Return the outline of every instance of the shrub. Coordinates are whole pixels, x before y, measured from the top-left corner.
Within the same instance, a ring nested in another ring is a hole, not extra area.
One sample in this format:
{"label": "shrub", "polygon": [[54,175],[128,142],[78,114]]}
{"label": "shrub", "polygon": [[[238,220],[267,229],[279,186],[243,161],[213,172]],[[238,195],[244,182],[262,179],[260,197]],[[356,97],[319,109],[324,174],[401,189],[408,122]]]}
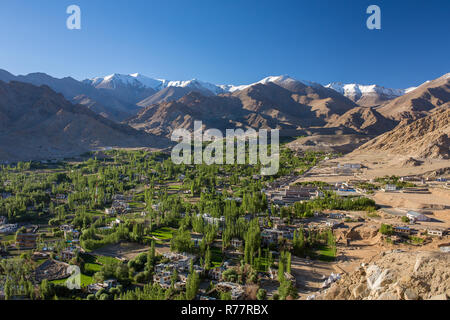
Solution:
{"label": "shrub", "polygon": [[383,224],[382,224],[380,228],[379,232],[384,235],[392,235],[393,233],[393,229],[391,225]]}
{"label": "shrub", "polygon": [[256,296],[258,300],[266,300],[267,296],[267,293],[265,289],[261,289],[261,288],[257,291],[257,295]]}

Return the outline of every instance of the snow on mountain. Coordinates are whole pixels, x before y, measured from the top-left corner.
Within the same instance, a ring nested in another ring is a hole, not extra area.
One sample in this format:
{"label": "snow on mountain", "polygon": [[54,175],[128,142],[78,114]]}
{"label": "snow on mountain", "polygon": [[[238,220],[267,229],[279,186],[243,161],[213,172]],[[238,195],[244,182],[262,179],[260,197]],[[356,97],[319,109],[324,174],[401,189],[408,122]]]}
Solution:
{"label": "snow on mountain", "polygon": [[84,81],[97,88],[108,88],[113,89],[122,85],[146,88],[151,88],[157,91],[159,91],[168,87],[177,87],[197,89],[203,91],[207,90],[216,95],[221,93],[230,92],[234,92],[239,90],[243,90],[254,85],[259,84],[276,83],[274,84],[285,85],[301,83],[307,86],[320,86],[319,84],[304,80],[296,80],[286,75],[276,76],[269,76],[257,82],[245,85],[217,85],[195,79],[189,80],[174,80],[156,79],[144,76],[138,73],[126,75],[120,74],[113,74],[103,77],[98,77]]}
{"label": "snow on mountain", "polygon": [[174,81],[162,79],[156,79],[145,76],[137,73],[127,75],[119,74],[113,74],[103,77],[98,77],[84,81],[97,88],[106,88],[115,89],[121,85],[138,87],[139,88],[150,88],[158,91],[168,87],[179,87],[197,89],[204,91],[205,90],[211,91],[214,94],[224,93],[223,89],[216,85],[195,79],[183,81]]}
{"label": "snow on mountain", "polygon": [[233,85],[219,85],[220,88],[226,92],[233,92],[241,90],[243,90],[252,85],[241,85],[237,86]]}
{"label": "snow on mountain", "polygon": [[412,91],[413,91],[419,87],[411,87],[404,90],[405,95],[406,94]]}
{"label": "snow on mountain", "polygon": [[212,93],[217,94],[223,93],[225,91],[219,86],[217,86],[213,84],[201,81],[196,79],[191,79],[193,80],[181,81],[169,81],[165,83],[165,87],[180,87],[211,91]]}
{"label": "snow on mountain", "polygon": [[351,97],[357,100],[363,96],[367,94],[380,94],[389,97],[393,98],[401,96],[405,94],[409,90],[414,90],[414,88],[406,89],[396,89],[386,88],[381,86],[375,85],[348,84],[344,84],[340,82],[335,82],[327,85],[325,87],[333,89],[338,92],[348,97]]}
{"label": "snow on mountain", "polygon": [[305,80],[299,80],[289,77],[291,76],[285,75],[281,75],[279,76],[269,76],[257,82],[251,84],[245,85],[241,85],[237,86],[233,85],[222,85],[218,86],[221,87],[224,91],[233,92],[240,90],[243,90],[249,87],[253,86],[257,84],[263,84],[274,83],[283,86],[287,86],[290,84],[301,83],[307,86],[321,86],[320,84],[313,82]]}
{"label": "snow on mountain", "polygon": [[138,87],[143,88],[151,88],[157,90],[159,90],[164,80],[159,80],[150,78],[142,75],[138,73],[133,74],[126,75],[120,74],[112,74],[107,76],[101,77],[97,77],[90,79],[84,80],[85,83],[88,83],[97,88],[108,88],[113,89],[118,87],[122,85]]}

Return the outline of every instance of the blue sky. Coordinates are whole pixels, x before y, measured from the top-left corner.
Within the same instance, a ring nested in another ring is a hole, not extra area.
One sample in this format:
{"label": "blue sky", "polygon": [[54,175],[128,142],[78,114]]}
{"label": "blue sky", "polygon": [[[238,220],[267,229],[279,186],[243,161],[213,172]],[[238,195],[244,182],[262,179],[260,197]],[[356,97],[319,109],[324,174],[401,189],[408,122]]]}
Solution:
{"label": "blue sky", "polygon": [[[314,81],[325,84],[332,81],[355,82],[366,84],[375,83],[394,88],[410,87],[450,72],[450,1],[436,0],[421,1],[409,0],[306,0],[275,0],[180,0],[112,1],[90,0],[22,0],[4,1],[0,1],[0,67],[18,75],[39,71],[58,77],[71,76],[80,80],[95,76],[116,73],[140,73],[153,77],[181,80],[196,78],[218,84],[244,84],[254,82],[268,75],[287,74],[295,78]],[[68,30],[66,26],[66,7],[72,4],[80,5],[82,15],[82,30]],[[366,8],[372,4],[380,5],[382,15],[382,30],[367,30],[366,25]]]}

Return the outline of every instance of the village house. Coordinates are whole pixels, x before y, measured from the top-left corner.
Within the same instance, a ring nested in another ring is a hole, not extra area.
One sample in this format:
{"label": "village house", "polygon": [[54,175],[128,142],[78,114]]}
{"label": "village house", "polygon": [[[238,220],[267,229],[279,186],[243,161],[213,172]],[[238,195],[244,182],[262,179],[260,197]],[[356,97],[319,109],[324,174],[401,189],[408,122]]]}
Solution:
{"label": "village house", "polygon": [[116,212],[115,208],[106,208],[105,210],[105,214],[110,215],[115,215],[116,213]]}
{"label": "village house", "polygon": [[345,214],[339,213],[330,213],[329,216],[330,219],[343,219],[347,216]]}
{"label": "village house", "polygon": [[221,280],[224,269],[223,267],[215,267],[217,268],[210,269],[208,273],[208,275],[212,280],[219,281]]}
{"label": "village house", "polygon": [[239,239],[235,238],[231,239],[231,246],[237,249],[241,248],[242,246],[243,248],[243,241]]}
{"label": "village house", "polygon": [[275,244],[277,244],[278,243],[279,233],[271,229],[264,229],[261,233],[261,242],[266,245]]}
{"label": "village house", "polygon": [[117,286],[117,280],[113,279],[109,279],[107,280],[106,280],[102,283],[97,283],[88,285],[87,288],[89,293],[94,294],[99,291],[103,289],[109,290],[110,289]]}
{"label": "village house", "polygon": [[68,248],[61,252],[61,258],[59,258],[63,261],[69,261],[73,259],[76,255],[76,249]]}
{"label": "village house", "polygon": [[325,224],[326,226],[331,228],[335,228],[341,225],[343,223],[333,220],[329,220],[325,222]]}
{"label": "village house", "polygon": [[442,229],[433,228],[433,229],[430,228],[426,230],[428,235],[433,236],[441,237],[445,235],[446,234],[446,230]]}
{"label": "village house", "polygon": [[[161,263],[155,266],[155,273],[152,279],[159,284],[164,288],[169,288],[172,283],[172,275],[174,270],[177,270],[178,274],[177,280],[174,284],[175,288],[180,289],[184,287],[186,282],[191,262],[196,257],[186,253],[180,254],[178,253],[168,252],[164,254],[163,253],[163,257],[171,261],[168,263]],[[203,268],[193,264],[194,271],[199,274],[203,272]]]}
{"label": "village house", "polygon": [[348,188],[342,187],[335,191],[335,192],[338,196],[343,197],[352,197],[359,196],[358,194],[357,196],[357,191],[355,189],[351,188]]}
{"label": "village house", "polygon": [[361,169],[361,164],[357,163],[347,163],[341,164],[339,163],[337,167],[339,169]]}
{"label": "village house", "polygon": [[393,192],[397,190],[397,186],[393,184],[386,184],[381,190],[385,192]]}
{"label": "village house", "polygon": [[283,239],[292,240],[295,228],[286,228],[285,230],[269,229],[263,229],[261,233],[261,239],[262,243],[266,245],[277,244],[280,239]]}
{"label": "village house", "polygon": [[403,176],[405,177],[400,177],[399,181],[400,180],[402,182],[420,182],[422,179],[418,177],[412,176]]}
{"label": "village house", "polygon": [[122,222],[122,220],[118,218],[114,219],[116,220],[111,221],[110,226],[110,227],[114,227],[116,225],[120,225]]}
{"label": "village house", "polygon": [[406,215],[409,220],[413,222],[418,221],[430,221],[430,218],[427,216],[423,214],[413,211],[408,211]]}
{"label": "village house", "polygon": [[207,213],[202,214],[204,215],[198,214],[197,213],[197,217],[202,217],[205,223],[210,224],[214,224],[220,227],[221,225],[222,227],[225,223],[225,218],[226,217],[222,216],[219,218],[212,217],[212,216]]}
{"label": "village house", "polygon": [[157,272],[153,277],[153,281],[159,284],[162,288],[167,289],[170,287],[171,283],[171,277],[172,273],[168,271],[165,271],[161,272]]}
{"label": "village house", "polygon": [[80,235],[80,233],[79,231],[74,229],[73,226],[67,225],[62,225],[61,227],[60,225],[60,230],[64,232],[64,238],[67,239],[78,239]]}
{"label": "village house", "polygon": [[242,286],[238,284],[230,282],[220,282],[216,284],[216,289],[220,291],[229,292],[231,293],[231,296],[232,300],[236,300],[240,299],[243,295],[244,294],[244,290]]}
{"label": "village house", "polygon": [[400,236],[406,236],[406,237],[410,235],[411,233],[411,229],[409,227],[405,226],[394,226],[393,229],[394,233]]}

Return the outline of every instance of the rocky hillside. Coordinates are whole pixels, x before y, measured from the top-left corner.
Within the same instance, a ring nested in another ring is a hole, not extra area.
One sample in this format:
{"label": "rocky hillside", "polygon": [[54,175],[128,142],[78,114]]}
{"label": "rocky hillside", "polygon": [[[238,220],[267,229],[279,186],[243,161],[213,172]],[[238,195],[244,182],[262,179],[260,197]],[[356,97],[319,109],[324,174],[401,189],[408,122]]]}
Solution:
{"label": "rocky hillside", "polygon": [[0,80],[0,161],[9,161],[56,158],[77,155],[90,150],[103,147],[161,147],[167,144],[166,140],[134,129],[126,125],[118,124],[107,119],[80,105],[74,105],[67,101],[62,94],[58,94],[46,86],[38,87],[27,83],[15,82],[5,83]]}
{"label": "rocky hillside", "polygon": [[450,73],[449,73],[435,80],[426,82],[417,88],[396,99],[390,101],[380,106],[377,110],[385,117],[397,120],[407,119],[414,120],[428,115],[438,108],[443,107],[450,107]]}
{"label": "rocky hillside", "polygon": [[318,300],[435,300],[447,300],[450,296],[450,258],[449,253],[433,252],[419,252],[415,251],[405,252],[397,250],[381,253],[374,261],[368,264],[362,264],[360,268],[352,273],[344,275],[328,289],[314,297]]}
{"label": "rocky hillside", "polygon": [[13,81],[28,83],[37,86],[46,85],[56,92],[62,94],[69,101],[76,104],[83,104],[94,111],[101,110],[99,113],[114,121],[121,121],[136,114],[140,107],[135,104],[149,95],[154,93],[154,90],[140,87],[135,88],[130,86],[119,86],[115,88],[101,87],[97,88],[87,83],[78,81],[70,77],[60,78],[62,79],[52,77],[44,73],[32,73],[25,75],[20,75],[16,76],[4,70],[0,70],[0,81],[8,82]]}
{"label": "rocky hillside", "polygon": [[361,107],[357,107],[350,110],[333,121],[329,122],[325,127],[344,127],[353,129],[357,132],[372,135],[378,135],[393,129],[397,125],[397,121],[391,119],[387,119],[374,109],[372,108]]}
{"label": "rocky hillside", "polygon": [[216,96],[206,96],[198,92],[191,92],[176,101],[164,102],[148,106],[139,112],[137,116],[130,119],[127,123],[135,128],[142,129],[155,134],[162,134],[168,136],[174,128],[192,128],[194,120],[201,120],[206,127],[222,129],[240,127],[265,128],[280,129],[282,134],[293,134],[307,127],[323,127],[327,122],[338,117],[356,106],[353,102],[333,90],[318,86],[308,86],[300,82],[290,81],[279,83],[272,82],[262,83],[257,83],[232,93],[221,94]]}
{"label": "rocky hillside", "polygon": [[408,124],[404,123],[399,124],[395,129],[377,137],[371,140],[356,150],[355,153],[364,152],[383,152],[391,154],[397,154],[410,156],[416,158],[423,158],[446,159],[450,159],[450,107],[444,107],[437,110],[428,116],[420,119]]}

